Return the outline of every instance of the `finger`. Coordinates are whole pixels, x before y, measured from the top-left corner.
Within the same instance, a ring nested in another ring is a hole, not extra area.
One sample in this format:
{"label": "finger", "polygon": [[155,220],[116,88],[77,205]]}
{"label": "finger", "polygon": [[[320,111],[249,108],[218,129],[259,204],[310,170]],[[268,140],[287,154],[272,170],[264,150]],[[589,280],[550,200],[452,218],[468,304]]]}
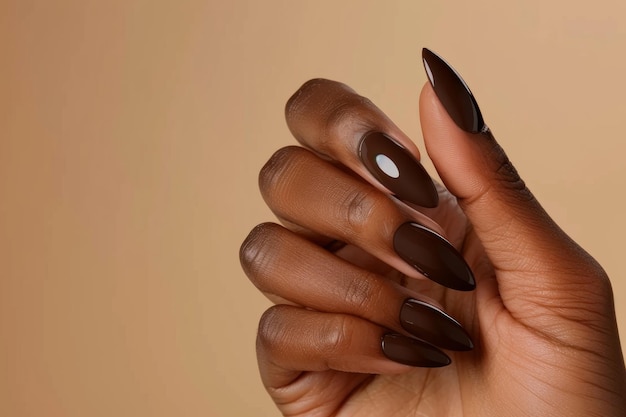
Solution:
{"label": "finger", "polygon": [[447,287],[462,290],[472,290],[475,285],[474,278],[464,259],[443,236],[444,231],[435,223],[423,214],[414,211],[411,219],[386,195],[367,184],[345,173],[303,148],[289,147],[279,150],[261,170],[259,181],[262,194],[269,207],[280,217],[320,234],[357,246],[406,275],[417,278],[425,276]]}
{"label": "finger", "polygon": [[356,267],[282,227],[276,224],[266,223],[255,228],[243,243],[241,251],[241,262],[244,270],[250,279],[262,292],[276,295],[297,305],[325,312],[348,314],[362,318],[399,333],[406,333],[445,349],[456,350],[470,350],[473,346],[471,339],[459,323],[448,315],[434,302],[369,271]]}
{"label": "finger", "polygon": [[530,300],[547,305],[563,307],[564,293],[579,294],[581,290],[597,292],[596,284],[607,278],[597,263],[566,235],[547,214],[525,185],[502,149],[486,126],[475,100],[466,85],[454,70],[432,52],[425,50],[423,55],[426,69],[431,83],[425,86],[420,97],[420,115],[427,151],[445,185],[457,198],[461,207],[469,218],[498,275],[499,288],[507,307],[522,311]]}
{"label": "finger", "polygon": [[410,369],[407,365],[416,367],[438,367],[447,365],[451,362],[447,354],[424,342],[393,333],[368,321],[353,316],[312,311],[296,307],[280,305],[271,308],[265,312],[260,321],[257,342],[257,353],[261,376],[266,387],[284,386],[290,383],[303,371],[327,371],[331,370],[354,373],[381,374],[391,374],[404,372]]}
{"label": "finger", "polygon": [[285,113],[288,126],[298,141],[318,154],[339,162],[361,176],[382,191],[396,195],[399,199],[424,207],[435,207],[438,202],[438,193],[430,177],[419,161],[419,151],[410,139],[381,111],[369,100],[359,95],[346,85],[329,80],[315,79],[304,84],[287,102]]}

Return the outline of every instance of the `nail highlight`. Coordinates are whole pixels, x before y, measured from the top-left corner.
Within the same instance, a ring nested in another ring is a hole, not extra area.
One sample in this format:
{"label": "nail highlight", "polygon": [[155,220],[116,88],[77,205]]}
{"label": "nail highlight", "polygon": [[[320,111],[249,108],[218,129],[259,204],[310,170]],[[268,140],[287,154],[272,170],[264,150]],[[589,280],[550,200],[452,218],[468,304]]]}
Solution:
{"label": "nail highlight", "polygon": [[386,357],[396,362],[407,365],[417,367],[442,367],[450,364],[451,360],[444,352],[422,341],[403,336],[399,334],[390,333],[383,336],[382,341],[382,351]]}
{"label": "nail highlight", "polygon": [[422,57],[426,73],[433,88],[437,96],[447,112],[459,128],[471,133],[479,133],[487,129],[479,107],[470,89],[460,75],[445,61],[438,55],[426,48],[422,49]]}
{"label": "nail highlight", "polygon": [[400,199],[424,207],[436,207],[438,203],[438,194],[432,179],[417,159],[403,147],[390,137],[380,132],[369,132],[362,137],[359,146],[359,156],[367,170],[384,186],[394,193]]}
{"label": "nail highlight", "polygon": [[458,322],[446,313],[436,307],[419,300],[411,299],[407,299],[403,304],[400,313],[400,321],[401,325],[406,331],[419,338],[427,342],[442,348],[457,351],[465,351],[473,349],[473,343],[468,334]]}
{"label": "nail highlight", "polygon": [[475,286],[475,280],[471,270],[460,253],[446,240],[438,234],[423,226],[413,222],[409,222],[401,225],[394,234],[393,243],[396,253],[405,261],[425,276],[434,281],[449,288],[465,291],[473,290]]}

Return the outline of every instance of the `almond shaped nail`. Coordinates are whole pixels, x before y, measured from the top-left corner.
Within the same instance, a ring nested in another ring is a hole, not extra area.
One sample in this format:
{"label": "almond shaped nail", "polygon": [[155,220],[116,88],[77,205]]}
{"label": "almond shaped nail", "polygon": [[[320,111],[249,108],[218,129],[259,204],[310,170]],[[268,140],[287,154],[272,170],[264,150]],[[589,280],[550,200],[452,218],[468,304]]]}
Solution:
{"label": "almond shaped nail", "polygon": [[435,53],[426,48],[422,49],[422,57],[425,69],[430,82],[437,96],[447,112],[459,128],[471,133],[478,133],[482,131],[486,128],[480,109],[470,89],[462,78],[448,63]]}
{"label": "almond shaped nail", "polygon": [[423,340],[444,349],[459,351],[465,351],[473,349],[473,343],[469,335],[457,321],[441,310],[425,302],[413,299],[407,299],[403,304],[400,313],[400,324],[406,331]]}
{"label": "almond shaped nail", "polygon": [[394,234],[393,243],[396,253],[405,261],[431,280],[449,288],[465,291],[473,290],[475,286],[475,280],[471,270],[460,253],[445,239],[438,234],[425,227],[413,222],[409,222],[401,225]]}
{"label": "almond shaped nail", "polygon": [[430,176],[418,160],[402,146],[390,137],[380,132],[369,132],[362,137],[359,146],[359,155],[364,165],[373,176],[384,186],[394,193],[400,199],[424,207],[436,207],[438,203],[438,194],[435,186]]}
{"label": "almond shaped nail", "polygon": [[442,367],[450,364],[451,360],[445,353],[433,346],[420,340],[414,339],[398,334],[391,333],[383,336],[382,341],[382,351],[386,357],[396,362],[407,365],[417,367]]}

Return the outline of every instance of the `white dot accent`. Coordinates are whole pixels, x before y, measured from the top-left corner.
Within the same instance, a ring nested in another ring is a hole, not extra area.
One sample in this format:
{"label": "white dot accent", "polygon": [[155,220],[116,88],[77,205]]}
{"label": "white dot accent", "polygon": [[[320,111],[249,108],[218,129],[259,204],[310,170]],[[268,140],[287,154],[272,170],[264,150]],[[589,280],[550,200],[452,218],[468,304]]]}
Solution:
{"label": "white dot accent", "polygon": [[375,160],[378,166],[384,173],[390,177],[394,178],[398,178],[400,174],[398,168],[394,162],[390,158],[383,154],[380,154],[376,156]]}

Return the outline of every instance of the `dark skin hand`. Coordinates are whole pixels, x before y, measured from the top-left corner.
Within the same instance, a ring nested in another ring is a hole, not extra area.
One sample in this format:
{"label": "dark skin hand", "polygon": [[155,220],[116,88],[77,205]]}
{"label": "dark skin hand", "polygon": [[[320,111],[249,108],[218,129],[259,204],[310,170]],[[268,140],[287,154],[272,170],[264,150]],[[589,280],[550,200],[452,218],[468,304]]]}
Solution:
{"label": "dark skin hand", "polygon": [[[312,80],[300,88],[287,103],[286,115],[289,128],[303,147],[289,147],[278,150],[260,172],[261,195],[283,225],[269,223],[256,226],[241,247],[242,266],[253,283],[275,303],[260,320],[257,348],[259,367],[264,386],[285,416],[623,416],[626,411],[626,381],[609,278],[596,261],[567,236],[541,208],[490,133],[471,134],[457,127],[428,83],[420,96],[420,115],[426,149],[445,186],[438,186],[439,204],[434,209],[401,203],[366,169],[358,155],[359,140],[367,131],[385,132],[419,160],[419,149],[373,104],[343,84],[325,80]],[[381,338],[390,332],[408,338],[421,337],[406,331],[397,317],[406,298],[427,303],[457,319],[473,340],[473,349],[465,351],[443,349],[452,361],[448,366],[429,368],[411,366],[389,358],[381,349]],[[462,255],[475,275],[476,290],[458,292],[427,279],[398,255],[393,246],[394,232],[407,221],[417,222],[445,237]],[[338,249],[336,241],[347,244]]]}

